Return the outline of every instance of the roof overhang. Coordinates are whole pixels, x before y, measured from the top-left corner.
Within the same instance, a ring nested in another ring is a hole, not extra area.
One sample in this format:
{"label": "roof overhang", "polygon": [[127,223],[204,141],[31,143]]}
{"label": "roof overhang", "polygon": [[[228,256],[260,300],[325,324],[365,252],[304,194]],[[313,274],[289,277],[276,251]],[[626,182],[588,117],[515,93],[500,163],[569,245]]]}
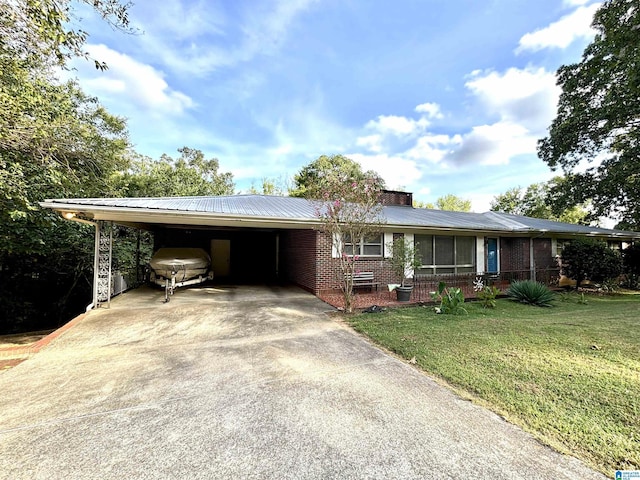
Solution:
{"label": "roof overhang", "polygon": [[[154,208],[95,205],[70,201],[47,200],[39,204],[43,207],[51,209],[60,213],[64,218],[83,221],[111,221],[117,224],[145,229],[151,229],[158,226],[195,226],[208,228],[317,229],[322,224],[318,218],[299,218],[237,214]],[[452,234],[473,235],[486,235],[506,237],[533,237],[568,238],[589,237],[612,240],[631,241],[640,239],[640,233],[630,232],[594,230],[589,232],[550,231],[546,229],[522,228],[509,228],[499,229],[455,226],[385,223],[380,226],[383,231],[407,232],[430,234],[441,234],[445,232]]]}

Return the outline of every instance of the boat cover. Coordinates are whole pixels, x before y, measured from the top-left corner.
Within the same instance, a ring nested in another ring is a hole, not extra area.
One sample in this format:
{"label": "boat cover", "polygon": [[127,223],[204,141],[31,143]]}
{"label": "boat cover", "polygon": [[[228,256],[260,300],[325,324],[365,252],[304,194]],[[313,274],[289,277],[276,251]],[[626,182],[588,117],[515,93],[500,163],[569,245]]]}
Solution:
{"label": "boat cover", "polygon": [[176,272],[176,281],[184,281],[199,276],[205,276],[208,272],[211,261],[209,256],[203,249],[197,248],[161,248],[154,254],[149,263],[157,277],[171,278],[173,272]]}

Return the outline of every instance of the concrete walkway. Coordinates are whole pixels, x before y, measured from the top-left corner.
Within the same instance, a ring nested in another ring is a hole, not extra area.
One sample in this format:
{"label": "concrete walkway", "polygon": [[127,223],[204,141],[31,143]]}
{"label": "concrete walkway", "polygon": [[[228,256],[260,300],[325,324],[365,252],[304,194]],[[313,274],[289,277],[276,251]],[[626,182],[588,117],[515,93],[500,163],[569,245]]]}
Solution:
{"label": "concrete walkway", "polygon": [[169,304],[163,304],[161,290],[141,289],[116,298],[111,308],[95,311],[24,363],[0,374],[0,479],[209,479],[214,478],[297,479],[365,478],[394,479],[604,479],[574,459],[556,453],[490,412],[461,399],[410,366],[387,355],[325,313],[330,307],[297,288],[244,287],[179,290]]}

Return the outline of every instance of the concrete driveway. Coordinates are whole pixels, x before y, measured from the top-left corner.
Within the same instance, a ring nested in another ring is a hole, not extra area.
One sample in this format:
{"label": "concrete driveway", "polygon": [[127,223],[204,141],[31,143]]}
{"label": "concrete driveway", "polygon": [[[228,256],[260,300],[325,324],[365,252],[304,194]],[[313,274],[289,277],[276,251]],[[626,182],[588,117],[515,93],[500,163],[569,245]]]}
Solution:
{"label": "concrete driveway", "polygon": [[292,479],[369,478],[392,479],[605,479],[572,458],[558,454],[490,412],[460,398],[410,366],[380,351],[328,314],[330,307],[298,288],[244,287],[179,290],[169,304],[163,304],[161,290],[141,289],[116,298],[110,309],[96,310],[31,359],[0,375],[0,477],[8,479],[201,479],[218,478]]}

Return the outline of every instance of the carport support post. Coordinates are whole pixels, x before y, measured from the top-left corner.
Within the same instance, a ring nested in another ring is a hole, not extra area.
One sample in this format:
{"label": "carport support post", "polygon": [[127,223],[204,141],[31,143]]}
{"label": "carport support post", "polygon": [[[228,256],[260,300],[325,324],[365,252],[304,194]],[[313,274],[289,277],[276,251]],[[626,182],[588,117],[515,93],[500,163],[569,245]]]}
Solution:
{"label": "carport support post", "polygon": [[94,266],[93,305],[95,309],[105,302],[110,307],[111,289],[111,274],[112,252],[112,222],[99,221],[96,224],[95,239]]}

